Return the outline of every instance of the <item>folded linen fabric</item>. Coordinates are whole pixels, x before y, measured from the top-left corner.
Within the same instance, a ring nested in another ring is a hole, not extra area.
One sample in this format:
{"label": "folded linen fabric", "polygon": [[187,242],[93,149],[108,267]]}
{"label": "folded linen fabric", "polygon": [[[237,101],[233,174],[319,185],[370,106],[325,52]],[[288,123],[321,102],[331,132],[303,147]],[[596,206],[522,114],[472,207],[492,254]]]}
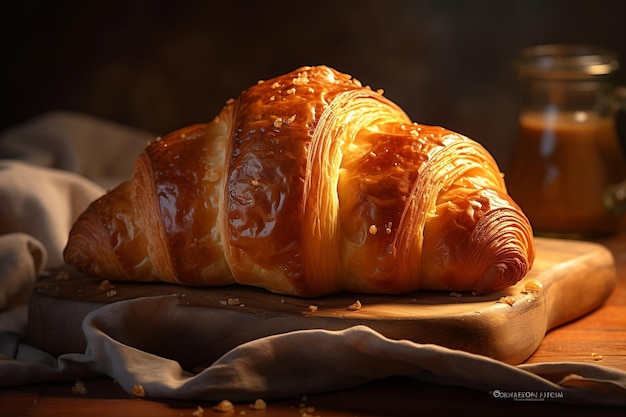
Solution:
{"label": "folded linen fabric", "polygon": [[[147,398],[216,401],[224,399],[241,402],[260,398],[269,399],[288,398],[355,387],[367,382],[393,376],[413,377],[426,382],[483,390],[496,397],[532,394],[547,400],[569,403],[626,406],[626,372],[595,364],[573,363],[556,363],[513,366],[483,356],[434,345],[389,339],[365,326],[355,326],[338,332],[319,329],[295,331],[246,341],[246,334],[242,331],[240,342],[233,339],[232,329],[202,315],[202,308],[180,305],[175,295],[121,301],[103,306],[89,314],[83,322],[83,331],[87,340],[85,353],[67,353],[56,358],[25,345],[0,337],[2,386],[6,386],[46,381],[71,380],[100,374],[112,376],[127,392],[132,393],[136,385],[141,386]],[[207,366],[197,373],[188,356],[200,367]],[[191,365],[183,369],[181,361]]]}
{"label": "folded linen fabric", "polygon": [[104,193],[106,187],[114,186],[131,175],[135,159],[152,134],[86,115],[62,111],[57,111],[44,114],[0,134],[0,330],[25,331],[28,296],[37,278],[44,269],[54,268],[63,264],[62,253],[72,223],[89,203]]}
{"label": "folded linen fabric", "polygon": [[106,188],[112,187],[129,177],[132,172],[135,160],[147,142],[156,136],[152,133],[88,115],[66,111],[50,111],[5,131],[0,134],[0,159],[19,160],[35,166],[53,168],[78,174]]}

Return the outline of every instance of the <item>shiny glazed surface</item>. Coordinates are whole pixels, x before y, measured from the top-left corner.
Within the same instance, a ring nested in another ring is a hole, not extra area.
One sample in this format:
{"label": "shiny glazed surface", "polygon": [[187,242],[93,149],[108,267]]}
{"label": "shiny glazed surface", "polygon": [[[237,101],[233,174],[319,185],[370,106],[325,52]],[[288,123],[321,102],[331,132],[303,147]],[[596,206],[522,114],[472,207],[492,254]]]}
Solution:
{"label": "shiny glazed surface", "polygon": [[221,285],[234,282],[262,287],[278,293],[315,296],[345,291],[372,293],[404,293],[420,289],[490,292],[512,285],[525,275],[534,260],[533,234],[527,219],[508,194],[501,174],[491,155],[475,141],[443,128],[414,124],[396,104],[347,75],[323,66],[302,68],[251,87],[234,100],[229,100],[218,117],[209,123],[189,127],[151,142],[139,159],[133,178],[94,203],[75,224],[65,255],[68,262],[89,273],[117,279],[156,280],[194,285]]}

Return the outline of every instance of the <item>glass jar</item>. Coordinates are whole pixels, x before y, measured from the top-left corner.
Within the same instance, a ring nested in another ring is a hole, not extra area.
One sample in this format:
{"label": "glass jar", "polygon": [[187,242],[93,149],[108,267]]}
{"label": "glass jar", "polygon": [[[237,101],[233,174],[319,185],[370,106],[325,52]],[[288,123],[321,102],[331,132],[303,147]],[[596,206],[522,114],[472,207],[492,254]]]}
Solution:
{"label": "glass jar", "polygon": [[579,238],[608,235],[618,230],[620,218],[606,203],[606,193],[626,178],[626,161],[616,133],[613,77],[619,65],[616,55],[604,48],[587,45],[541,45],[522,50],[519,65],[523,102],[519,118],[519,132],[505,178],[509,192],[528,217],[537,235]]}

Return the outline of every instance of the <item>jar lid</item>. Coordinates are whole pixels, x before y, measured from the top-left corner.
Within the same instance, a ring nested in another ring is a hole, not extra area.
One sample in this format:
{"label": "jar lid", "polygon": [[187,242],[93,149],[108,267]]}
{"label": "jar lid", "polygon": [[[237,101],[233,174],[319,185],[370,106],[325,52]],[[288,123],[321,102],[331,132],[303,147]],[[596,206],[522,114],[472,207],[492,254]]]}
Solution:
{"label": "jar lid", "polygon": [[549,44],[535,46],[523,49],[520,54],[519,65],[520,75],[524,77],[555,79],[581,79],[608,76],[616,72],[619,67],[618,56],[609,49],[600,46],[588,44]]}

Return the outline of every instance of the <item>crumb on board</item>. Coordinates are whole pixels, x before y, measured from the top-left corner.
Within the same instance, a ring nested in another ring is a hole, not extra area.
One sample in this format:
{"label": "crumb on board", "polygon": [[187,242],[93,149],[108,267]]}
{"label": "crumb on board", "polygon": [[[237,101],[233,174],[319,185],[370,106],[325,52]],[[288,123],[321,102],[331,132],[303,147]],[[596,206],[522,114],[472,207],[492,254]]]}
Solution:
{"label": "crumb on board", "polygon": [[513,297],[509,296],[502,296],[504,297],[500,297],[500,299],[496,302],[499,303],[503,303],[513,306],[515,302],[515,300]]}
{"label": "crumb on board", "polygon": [[352,304],[347,307],[347,310],[352,311],[360,310],[362,307],[360,300],[356,300],[355,303]]}
{"label": "crumb on board", "polygon": [[526,294],[530,292],[541,292],[543,289],[543,284],[536,280],[530,280],[525,284],[523,289],[521,292],[525,294]]}
{"label": "crumb on board", "polygon": [[117,290],[113,289],[110,290],[106,292],[106,296],[110,298],[115,296],[116,294],[117,296]]}
{"label": "crumb on board", "polygon": [[592,351],[591,356],[594,361],[603,361],[603,356],[596,353],[597,352],[593,352]]}
{"label": "crumb on board", "polygon": [[316,312],[318,310],[318,306],[310,304],[308,308],[310,312]]}
{"label": "crumb on board", "polygon": [[195,416],[203,416],[204,414],[204,408],[200,406],[199,406],[193,411],[192,415]]}
{"label": "crumb on board", "polygon": [[84,381],[80,380],[77,380],[74,384],[71,389],[72,393],[77,394],[83,395],[88,393],[86,392],[88,392]]}
{"label": "crumb on board", "polygon": [[252,404],[250,404],[250,409],[255,410],[264,410],[268,407],[267,406],[266,402],[262,399],[256,399],[254,403]]}
{"label": "crumb on board", "polygon": [[449,295],[452,297],[456,297],[457,298],[462,297],[462,293],[454,291],[452,293],[451,291]]}
{"label": "crumb on board", "polygon": [[216,411],[225,413],[234,411],[234,405],[228,400],[222,400],[215,406],[212,408]]}
{"label": "crumb on board", "polygon": [[68,280],[70,277],[68,272],[64,270],[61,270],[57,272],[55,277],[56,277],[57,280]]}
{"label": "crumb on board", "polygon": [[232,306],[241,304],[238,298],[234,298],[232,297],[227,299],[226,304]]}
{"label": "crumb on board", "polygon": [[98,289],[101,290],[107,290],[107,291],[112,289],[115,288],[114,285],[112,285],[110,281],[106,279],[103,279],[99,284]]}

